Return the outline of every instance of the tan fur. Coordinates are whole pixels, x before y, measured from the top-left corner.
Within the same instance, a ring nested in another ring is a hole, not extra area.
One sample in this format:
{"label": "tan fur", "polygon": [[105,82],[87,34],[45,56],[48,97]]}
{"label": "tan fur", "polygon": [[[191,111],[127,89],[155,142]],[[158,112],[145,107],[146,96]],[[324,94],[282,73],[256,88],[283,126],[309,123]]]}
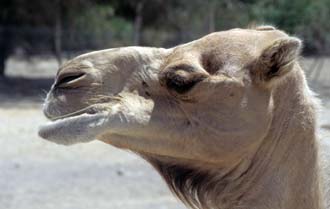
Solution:
{"label": "tan fur", "polygon": [[236,29],[210,34],[198,40],[169,49],[138,47],[130,47],[99,51],[79,56],[62,66],[48,95],[44,107],[45,115],[52,120],[40,128],[39,134],[45,139],[62,144],[74,144],[98,139],[117,147],[134,151],[152,164],[159,172],[172,190],[188,207],[202,209],[329,209],[330,143],[323,141],[318,142],[316,135],[316,120],[317,104],[306,83],[304,74],[297,61],[302,42],[268,25],[249,29]]}

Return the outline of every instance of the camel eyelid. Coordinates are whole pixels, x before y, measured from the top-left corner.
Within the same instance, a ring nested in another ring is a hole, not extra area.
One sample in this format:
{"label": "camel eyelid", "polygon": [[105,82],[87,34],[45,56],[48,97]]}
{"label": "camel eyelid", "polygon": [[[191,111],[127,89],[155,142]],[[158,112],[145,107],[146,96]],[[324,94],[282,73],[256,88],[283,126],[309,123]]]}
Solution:
{"label": "camel eyelid", "polygon": [[186,64],[178,64],[180,65],[175,65],[168,68],[170,68],[174,70],[183,70],[189,72],[194,72],[196,68],[190,65]]}
{"label": "camel eyelid", "polygon": [[70,82],[78,79],[84,76],[86,74],[84,73],[67,73],[69,74],[64,74],[59,76],[58,80],[55,85],[57,87],[61,87],[61,86],[66,84]]}

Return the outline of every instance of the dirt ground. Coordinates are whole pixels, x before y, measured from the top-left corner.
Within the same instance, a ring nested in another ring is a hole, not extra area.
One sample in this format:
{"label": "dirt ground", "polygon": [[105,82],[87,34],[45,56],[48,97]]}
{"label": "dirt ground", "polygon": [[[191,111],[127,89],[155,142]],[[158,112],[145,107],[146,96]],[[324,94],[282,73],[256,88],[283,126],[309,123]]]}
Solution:
{"label": "dirt ground", "polygon": [[[0,80],[0,209],[90,209],[94,208],[101,209],[184,209],[183,205],[173,197],[157,173],[145,162],[133,154],[112,147],[97,141],[86,144],[82,144],[66,147],[54,144],[40,139],[37,135],[38,126],[46,121],[41,111],[42,101],[52,82],[52,77],[56,74],[57,66],[53,60],[44,60],[36,59],[29,62],[11,59],[8,63],[9,80]],[[329,70],[324,69],[320,72],[307,72],[311,81],[312,88],[319,93],[325,107],[321,115],[320,122],[322,128],[322,136],[326,138],[329,134],[330,120],[329,83],[330,75]],[[308,66],[313,65],[314,60],[306,60],[303,65]],[[323,66],[330,66],[329,59]]]}

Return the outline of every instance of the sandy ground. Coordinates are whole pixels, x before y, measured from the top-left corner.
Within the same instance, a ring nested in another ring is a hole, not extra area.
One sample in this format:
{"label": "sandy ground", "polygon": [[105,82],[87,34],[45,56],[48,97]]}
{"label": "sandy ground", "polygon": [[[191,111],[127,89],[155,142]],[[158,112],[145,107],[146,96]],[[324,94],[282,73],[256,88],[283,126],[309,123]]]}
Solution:
{"label": "sandy ground", "polygon": [[[53,79],[48,78],[55,75],[57,67],[56,62],[36,59],[28,63],[10,59],[8,74],[13,77],[5,81],[0,79],[0,209],[89,209],[93,208],[102,209],[184,209],[183,205],[173,197],[157,173],[145,162],[133,154],[112,147],[101,142],[94,142],[66,147],[54,144],[40,139],[37,135],[37,127],[46,121],[41,112],[41,102]],[[330,109],[328,81],[330,73],[324,70],[320,73],[310,73],[313,88],[320,94],[325,106],[320,119],[322,127],[330,126]],[[323,136],[330,136],[327,129],[322,129]],[[304,65],[308,66],[312,65],[314,61],[307,61]],[[21,75],[25,78],[17,78]]]}
{"label": "sandy ground", "polygon": [[170,193],[155,171],[146,163],[134,155],[114,148],[101,142],[95,142],[67,147],[56,145],[43,140],[36,135],[38,126],[45,121],[39,108],[4,108],[0,110],[0,145],[1,149],[0,158],[0,209],[71,209],[96,208],[100,209],[107,208],[129,209],[166,208],[177,209],[182,208]]}

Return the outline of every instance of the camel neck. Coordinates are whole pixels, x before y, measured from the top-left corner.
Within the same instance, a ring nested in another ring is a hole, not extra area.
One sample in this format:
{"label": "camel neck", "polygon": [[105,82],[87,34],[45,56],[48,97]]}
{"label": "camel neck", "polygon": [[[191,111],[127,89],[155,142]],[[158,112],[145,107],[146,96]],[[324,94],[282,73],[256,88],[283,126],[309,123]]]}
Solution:
{"label": "camel neck", "polygon": [[311,96],[307,95],[307,88],[303,72],[299,69],[279,86],[273,93],[274,102],[274,110],[273,121],[268,133],[255,156],[253,160],[248,178],[253,179],[253,188],[243,197],[245,204],[252,204],[248,208],[263,209],[267,208],[278,209],[290,209],[294,208],[305,209],[321,209],[325,208],[321,204],[321,195],[319,181],[318,152],[317,143],[315,137],[315,106],[312,101]]}
{"label": "camel neck", "polygon": [[281,83],[279,87],[273,92],[273,118],[269,130],[252,159],[242,160],[242,164],[237,166],[230,172],[236,175],[235,179],[228,175],[221,179],[221,192],[218,194],[216,202],[219,209],[252,209],[324,209],[323,201],[321,196],[318,157],[318,147],[315,135],[315,105],[310,95],[308,95],[308,89],[303,72],[299,69],[292,73],[290,77]]}

